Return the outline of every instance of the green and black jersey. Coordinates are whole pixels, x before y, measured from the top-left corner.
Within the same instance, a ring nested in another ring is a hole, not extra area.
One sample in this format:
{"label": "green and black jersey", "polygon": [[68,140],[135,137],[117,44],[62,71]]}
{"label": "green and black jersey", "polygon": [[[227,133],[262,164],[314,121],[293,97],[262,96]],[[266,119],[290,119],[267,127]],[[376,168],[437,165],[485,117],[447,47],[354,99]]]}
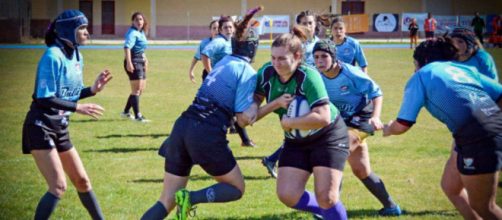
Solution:
{"label": "green and black jersey", "polygon": [[[328,104],[330,105],[331,119],[331,123],[338,116],[339,112],[333,104],[329,102],[329,98],[324,84],[319,72],[311,67],[303,64],[299,66],[290,79],[286,82],[281,82],[279,76],[270,62],[268,62],[258,71],[257,78],[257,85],[255,93],[266,97],[267,103],[272,101],[284,94],[289,94],[297,96],[305,96],[311,109],[318,106]],[[287,109],[281,108],[274,111],[280,118],[287,113]]]}

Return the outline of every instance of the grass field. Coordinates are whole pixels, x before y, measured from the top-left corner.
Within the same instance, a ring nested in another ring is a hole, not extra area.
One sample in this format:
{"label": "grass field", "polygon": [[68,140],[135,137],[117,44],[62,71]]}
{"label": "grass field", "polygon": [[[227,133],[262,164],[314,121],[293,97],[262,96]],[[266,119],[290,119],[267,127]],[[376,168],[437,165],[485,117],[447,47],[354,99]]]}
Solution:
{"label": "grass field", "polygon": [[[97,96],[81,101],[97,103],[106,108],[105,115],[98,121],[76,114],[72,116],[70,130],[72,141],[81,155],[104,213],[108,219],[138,219],[158,198],[162,189],[163,159],[157,155],[157,149],[169,134],[174,121],[192,100],[200,82],[193,84],[189,81],[187,72],[193,51],[174,51],[150,50],[148,54],[151,66],[148,73],[148,85],[141,99],[141,108],[144,115],[153,121],[145,125],[119,118],[130,89],[128,81],[122,67],[123,50],[82,50],[85,60],[84,73],[85,83],[89,86],[99,71],[107,67],[113,72],[114,78],[105,90]],[[418,119],[418,123],[405,135],[382,138],[380,132],[369,139],[372,167],[375,172],[381,176],[394,199],[406,213],[399,219],[457,219],[461,218],[442,192],[439,183],[444,163],[449,156],[451,137],[446,128],[423,110]],[[38,200],[48,189],[31,156],[21,154],[21,130],[23,121],[31,100],[37,63],[44,50],[14,50],[0,49],[0,119],[0,219],[32,219]],[[200,204],[197,210],[197,219],[311,219],[310,215],[292,210],[281,204],[275,194],[275,179],[271,179],[260,162],[261,158],[275,150],[282,142],[282,132],[276,116],[272,114],[248,129],[250,137],[258,144],[259,148],[243,148],[237,135],[229,135],[230,144],[246,179],[246,192],[242,199],[236,202],[224,204]],[[412,51],[407,49],[367,49],[366,54],[369,61],[369,73],[384,91],[384,102],[382,121],[386,122],[394,118],[398,111],[405,83],[413,72]],[[342,197],[350,218],[361,219],[379,219],[375,212],[382,207],[352,174],[347,164],[344,177]],[[68,189],[53,215],[53,219],[90,219],[80,202],[75,189],[68,179]],[[197,167],[192,172],[188,189],[197,189],[213,184],[213,180]],[[269,59],[269,50],[260,50],[254,66],[258,68]],[[502,70],[502,49],[490,50],[499,68],[499,75]],[[497,197],[498,204],[502,204],[502,192]],[[199,63],[196,73],[202,69]]]}

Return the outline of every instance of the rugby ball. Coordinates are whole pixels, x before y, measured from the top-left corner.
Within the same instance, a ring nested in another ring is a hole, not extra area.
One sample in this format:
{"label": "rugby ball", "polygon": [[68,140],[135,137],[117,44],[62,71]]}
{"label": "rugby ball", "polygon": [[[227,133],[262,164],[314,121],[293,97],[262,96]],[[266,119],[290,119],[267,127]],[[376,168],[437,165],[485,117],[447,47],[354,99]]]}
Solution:
{"label": "rugby ball", "polygon": [[[310,112],[311,110],[309,105],[308,102],[305,97],[301,96],[296,96],[291,102],[288,107],[287,113],[287,117],[292,118],[300,117]],[[313,130],[307,130],[293,129],[289,132],[287,132],[287,135],[291,138],[297,139],[304,138],[308,136],[312,133]]]}

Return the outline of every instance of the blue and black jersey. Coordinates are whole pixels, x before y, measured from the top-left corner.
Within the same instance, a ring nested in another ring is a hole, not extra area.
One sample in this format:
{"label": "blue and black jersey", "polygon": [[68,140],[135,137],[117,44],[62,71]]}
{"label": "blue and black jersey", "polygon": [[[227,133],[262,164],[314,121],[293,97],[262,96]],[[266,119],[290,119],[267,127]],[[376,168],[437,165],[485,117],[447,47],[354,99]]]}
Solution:
{"label": "blue and black jersey", "polygon": [[227,39],[224,35],[220,34],[218,34],[201,52],[201,54],[206,56],[211,60],[211,64],[212,68],[214,68],[216,64],[226,56],[232,54],[232,50],[231,39],[229,38]]}
{"label": "blue and black jersey", "polygon": [[356,63],[362,68],[367,66],[368,65],[363,51],[358,41],[352,37],[346,36],[346,37],[343,43],[336,45],[336,51],[337,59],[342,61],[342,62],[350,64],[355,66],[357,64]]}
{"label": "blue and black jersey", "polygon": [[[464,65],[452,62],[433,62],[423,67],[414,74],[407,83],[400,111],[398,116],[398,120],[412,124],[415,122],[420,110],[423,106],[436,118],[447,126],[450,131],[455,135],[459,130],[465,130],[467,125],[474,124],[478,124],[477,127],[466,128],[473,129],[484,128],[484,123],[490,123],[486,119],[501,112],[496,103],[502,98],[502,85],[480,73],[474,68]],[[494,121],[500,120],[501,122],[502,118],[498,118]]]}
{"label": "blue and black jersey", "polygon": [[382,92],[379,86],[365,73],[360,68],[344,63],[339,63],[341,67],[340,73],[334,78],[329,78],[323,74],[321,74],[329,96],[330,101],[339,109],[344,120],[347,120],[354,115],[356,115],[366,106],[371,103],[371,100],[377,97],[382,96]]}
{"label": "blue and black jersey", "polygon": [[484,50],[483,49],[479,49],[478,51],[467,60],[459,63],[464,64],[470,66],[476,67],[478,71],[479,72],[484,75],[495,80],[496,81],[498,81],[498,75],[495,63],[491,55]]}
{"label": "blue and black jersey", "polygon": [[132,57],[135,57],[142,56],[147,46],[147,39],[144,31],[140,31],[138,30],[133,26],[129,28],[129,29],[125,35],[125,39],[124,48],[130,49]]}

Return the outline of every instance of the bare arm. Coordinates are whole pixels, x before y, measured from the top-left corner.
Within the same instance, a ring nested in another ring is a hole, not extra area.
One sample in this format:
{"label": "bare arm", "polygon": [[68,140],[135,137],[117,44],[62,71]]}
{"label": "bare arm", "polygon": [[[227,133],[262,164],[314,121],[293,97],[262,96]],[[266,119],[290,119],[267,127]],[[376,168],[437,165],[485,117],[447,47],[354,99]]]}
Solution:
{"label": "bare arm", "polygon": [[212,69],[211,66],[211,60],[206,55],[202,54],[201,55],[201,59],[205,69],[208,72],[206,73],[210,73]]}
{"label": "bare arm", "polygon": [[408,131],[410,127],[408,126],[406,126],[396,121],[391,120],[388,124],[384,125],[383,131],[383,135],[384,137],[392,135],[399,135]]}
{"label": "bare arm", "polygon": [[193,58],[191,62],[191,64],[189,70],[189,78],[192,82],[193,83],[197,82],[195,81],[195,77],[193,71],[195,66],[198,61],[197,59]]}
{"label": "bare arm", "polygon": [[383,96],[378,96],[380,97],[377,97],[372,100],[373,104],[373,112],[372,116],[369,120],[369,123],[377,130],[379,130],[383,128],[383,124],[380,119],[382,106],[383,100]]}
{"label": "bare arm", "polygon": [[241,113],[237,113],[236,116],[238,125],[243,128],[248,125],[252,125],[256,120],[257,116],[258,105],[254,102],[253,102],[248,109]]}
{"label": "bare arm", "polygon": [[[260,107],[259,108],[257,112],[257,119],[255,120],[259,120],[270,113],[281,107],[287,110],[289,103],[293,100],[293,96],[289,94],[285,94],[280,97],[270,102],[265,105]],[[264,99],[264,97],[263,96],[255,95],[255,103],[259,106],[261,106],[260,105]]]}
{"label": "bare arm", "polygon": [[128,72],[132,72],[134,71],[134,67],[132,63],[131,54],[131,52],[129,48],[124,48],[126,64],[126,68]]}
{"label": "bare arm", "polygon": [[322,128],[328,126],[331,122],[331,116],[330,107],[329,103],[324,105],[315,107],[311,111],[311,112],[301,117],[295,118],[290,118],[283,116],[282,121],[281,119],[281,124],[284,130],[288,131],[294,128],[304,130],[317,129]]}

